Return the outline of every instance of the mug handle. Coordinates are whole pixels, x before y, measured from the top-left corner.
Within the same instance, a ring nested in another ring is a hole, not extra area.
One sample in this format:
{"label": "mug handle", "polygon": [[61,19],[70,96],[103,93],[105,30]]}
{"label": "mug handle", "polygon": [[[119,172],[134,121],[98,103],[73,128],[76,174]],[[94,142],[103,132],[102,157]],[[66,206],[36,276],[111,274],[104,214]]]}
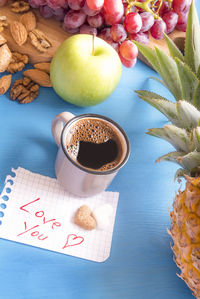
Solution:
{"label": "mug handle", "polygon": [[52,122],[52,126],[51,128],[52,134],[57,145],[60,146],[61,138],[61,134],[64,126],[68,121],[74,117],[75,117],[75,115],[69,112],[63,112],[57,115],[56,115]]}

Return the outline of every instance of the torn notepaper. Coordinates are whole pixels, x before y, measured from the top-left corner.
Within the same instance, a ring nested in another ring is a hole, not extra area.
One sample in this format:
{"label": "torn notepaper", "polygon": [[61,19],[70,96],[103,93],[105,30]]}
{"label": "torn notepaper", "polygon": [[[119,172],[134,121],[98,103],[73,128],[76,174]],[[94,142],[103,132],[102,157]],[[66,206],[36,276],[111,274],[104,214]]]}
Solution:
{"label": "torn notepaper", "polygon": [[[88,198],[79,198],[70,194],[61,187],[56,179],[40,175],[29,171],[19,167],[17,170],[12,170],[15,174],[15,178],[9,175],[6,177],[5,186],[1,195],[1,201],[5,209],[1,212],[1,216],[0,237],[5,239],[46,249],[98,262],[103,262],[109,257],[110,253],[115,218],[119,194],[116,192],[104,192],[98,195]],[[109,224],[104,230],[96,228],[91,231],[84,230],[74,223],[74,215],[81,205],[88,205],[92,211],[106,204],[112,205],[112,211]]]}

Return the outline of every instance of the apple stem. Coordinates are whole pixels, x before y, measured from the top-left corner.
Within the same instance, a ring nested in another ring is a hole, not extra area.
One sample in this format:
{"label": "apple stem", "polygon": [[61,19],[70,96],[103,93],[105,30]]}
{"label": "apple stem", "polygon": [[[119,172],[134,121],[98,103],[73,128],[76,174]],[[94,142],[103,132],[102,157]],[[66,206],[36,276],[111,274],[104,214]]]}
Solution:
{"label": "apple stem", "polygon": [[94,48],[94,42],[95,34],[93,34],[92,43],[92,55],[94,56],[95,49]]}

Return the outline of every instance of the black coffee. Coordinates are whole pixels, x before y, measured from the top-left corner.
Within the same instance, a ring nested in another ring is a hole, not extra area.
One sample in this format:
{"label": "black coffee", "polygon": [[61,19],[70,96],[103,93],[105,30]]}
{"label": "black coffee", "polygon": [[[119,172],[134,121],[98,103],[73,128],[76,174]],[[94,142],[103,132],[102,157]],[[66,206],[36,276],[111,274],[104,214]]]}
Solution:
{"label": "black coffee", "polygon": [[114,161],[117,157],[118,153],[118,149],[117,144],[114,140],[111,139],[103,143],[96,143],[81,141],[79,143],[79,148],[77,157],[77,161],[82,165],[85,167],[93,169],[98,169],[105,165]]}
{"label": "black coffee", "polygon": [[66,142],[66,148],[68,153],[73,160],[78,163],[87,168],[100,171],[105,171],[111,169],[115,167],[120,163],[122,155],[122,146],[120,142],[120,138],[110,125],[106,121],[95,118],[85,118],[80,120],[73,124],[69,131]]}

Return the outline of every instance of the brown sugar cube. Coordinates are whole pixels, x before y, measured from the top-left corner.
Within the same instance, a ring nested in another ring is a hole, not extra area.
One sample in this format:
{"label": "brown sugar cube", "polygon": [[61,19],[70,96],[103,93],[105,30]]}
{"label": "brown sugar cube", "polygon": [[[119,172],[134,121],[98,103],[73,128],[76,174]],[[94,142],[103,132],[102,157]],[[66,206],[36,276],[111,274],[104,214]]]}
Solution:
{"label": "brown sugar cube", "polygon": [[96,226],[96,221],[94,217],[92,216],[92,212],[90,208],[86,205],[82,205],[77,211],[74,218],[74,223],[83,228],[87,230],[91,230],[95,228]]}

